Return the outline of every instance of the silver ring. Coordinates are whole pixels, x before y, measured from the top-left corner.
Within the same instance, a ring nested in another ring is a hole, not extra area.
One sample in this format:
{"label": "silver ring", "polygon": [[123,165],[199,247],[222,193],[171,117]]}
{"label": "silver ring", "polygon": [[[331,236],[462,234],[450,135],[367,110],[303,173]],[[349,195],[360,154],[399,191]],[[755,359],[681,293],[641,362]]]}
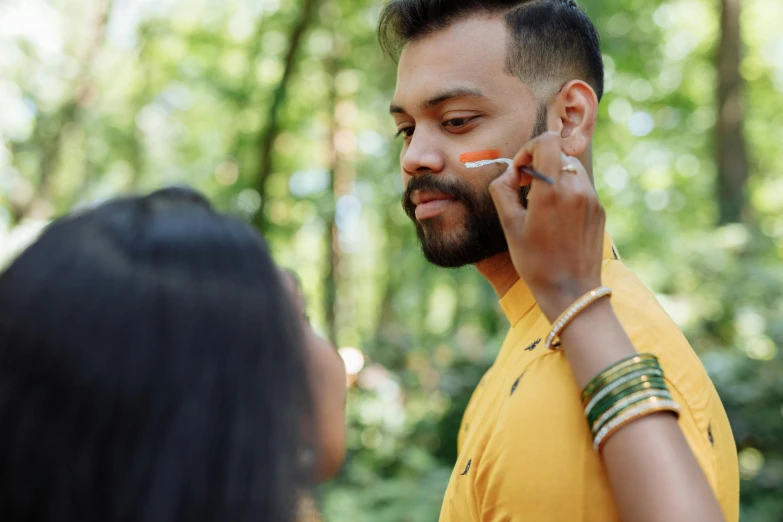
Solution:
{"label": "silver ring", "polygon": [[562,173],[563,172],[568,172],[576,174],[578,171],[576,167],[572,164],[569,164],[561,168]]}

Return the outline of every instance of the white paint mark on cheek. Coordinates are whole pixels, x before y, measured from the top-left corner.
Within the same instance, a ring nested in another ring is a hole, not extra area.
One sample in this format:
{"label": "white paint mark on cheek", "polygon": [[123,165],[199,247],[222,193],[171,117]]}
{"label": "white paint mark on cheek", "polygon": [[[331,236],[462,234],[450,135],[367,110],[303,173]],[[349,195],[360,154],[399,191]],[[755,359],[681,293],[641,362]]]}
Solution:
{"label": "white paint mark on cheek", "polygon": [[465,162],[464,164],[467,168],[471,169],[478,168],[493,164],[505,164],[509,167],[513,166],[513,160],[506,158],[496,158],[498,159],[487,160],[483,160],[472,162]]}

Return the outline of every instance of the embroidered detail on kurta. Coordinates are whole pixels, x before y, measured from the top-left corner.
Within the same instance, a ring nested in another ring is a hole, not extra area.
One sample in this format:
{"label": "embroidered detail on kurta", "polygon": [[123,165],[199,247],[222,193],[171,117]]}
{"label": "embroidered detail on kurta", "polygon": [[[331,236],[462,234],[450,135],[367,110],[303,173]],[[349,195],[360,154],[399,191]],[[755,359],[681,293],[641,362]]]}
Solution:
{"label": "embroidered detail on kurta", "polygon": [[538,339],[530,345],[523,350],[527,351],[531,351],[533,350],[540,344],[541,340],[542,339]]}
{"label": "embroidered detail on kurta", "polygon": [[524,371],[515,381],[512,386],[509,395],[512,395],[516,390],[521,379],[524,375]]}

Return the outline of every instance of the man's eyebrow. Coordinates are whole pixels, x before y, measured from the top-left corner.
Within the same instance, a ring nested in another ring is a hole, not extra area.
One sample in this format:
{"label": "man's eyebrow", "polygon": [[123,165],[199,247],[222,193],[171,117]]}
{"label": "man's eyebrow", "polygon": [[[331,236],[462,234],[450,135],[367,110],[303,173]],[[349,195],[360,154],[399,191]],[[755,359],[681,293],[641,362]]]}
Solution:
{"label": "man's eyebrow", "polygon": [[422,108],[427,109],[431,109],[445,102],[454,98],[485,98],[484,94],[479,89],[464,87],[457,87],[451,89],[445,90],[438,93],[422,104]]}
{"label": "man's eyebrow", "polygon": [[[439,92],[429,99],[422,103],[421,107],[426,110],[431,109],[449,100],[456,98],[486,98],[480,90],[475,88],[461,87],[456,87]],[[395,114],[407,114],[407,111],[401,106],[392,103],[390,107],[390,113]]]}

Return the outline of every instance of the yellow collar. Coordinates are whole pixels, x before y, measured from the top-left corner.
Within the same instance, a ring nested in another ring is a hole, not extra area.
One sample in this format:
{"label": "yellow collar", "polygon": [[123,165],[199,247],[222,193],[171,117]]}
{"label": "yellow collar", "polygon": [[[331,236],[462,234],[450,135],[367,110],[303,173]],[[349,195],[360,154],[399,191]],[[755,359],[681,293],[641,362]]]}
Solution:
{"label": "yellow collar", "polygon": [[[499,301],[500,305],[511,325],[513,326],[527,314],[533,307],[536,304],[534,296],[522,279],[520,278]],[[619,259],[616,247],[612,238],[607,231],[604,238],[603,259]]]}

